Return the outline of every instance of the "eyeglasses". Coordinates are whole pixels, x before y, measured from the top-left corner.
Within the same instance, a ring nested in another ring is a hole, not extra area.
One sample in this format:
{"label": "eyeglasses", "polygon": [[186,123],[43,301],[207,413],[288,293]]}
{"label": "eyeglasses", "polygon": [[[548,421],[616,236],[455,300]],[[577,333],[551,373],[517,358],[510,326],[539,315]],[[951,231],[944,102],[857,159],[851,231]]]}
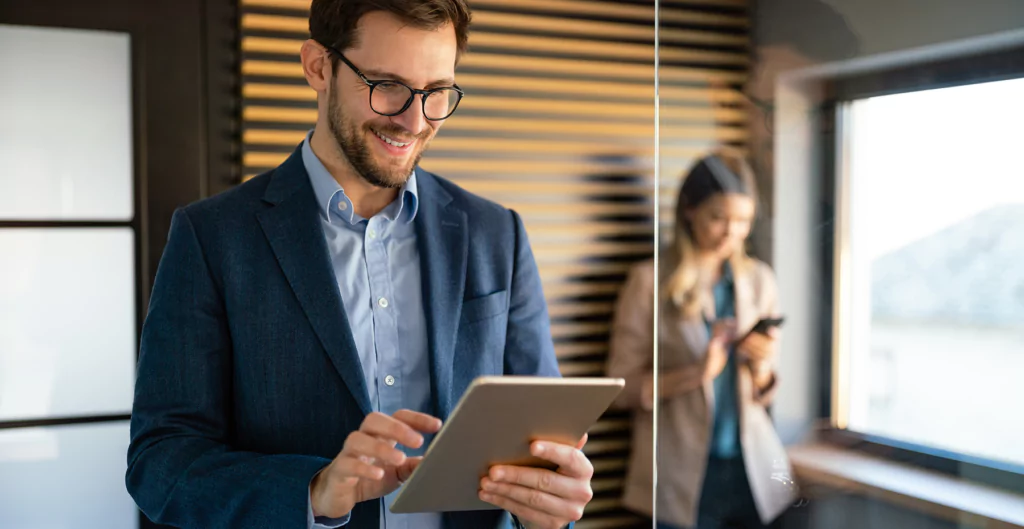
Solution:
{"label": "eyeglasses", "polygon": [[376,113],[383,116],[396,116],[406,111],[412,103],[417,94],[421,95],[422,109],[425,119],[433,121],[445,120],[453,114],[464,95],[463,90],[456,85],[422,90],[413,88],[401,82],[393,80],[370,80],[336,48],[322,44],[329,52],[334,54],[352,70],[370,89],[369,100],[371,109]]}

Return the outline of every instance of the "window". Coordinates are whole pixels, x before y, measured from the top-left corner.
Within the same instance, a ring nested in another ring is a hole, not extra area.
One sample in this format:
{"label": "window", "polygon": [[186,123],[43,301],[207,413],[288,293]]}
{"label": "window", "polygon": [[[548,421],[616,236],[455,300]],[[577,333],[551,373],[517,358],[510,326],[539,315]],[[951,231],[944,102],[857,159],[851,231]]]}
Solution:
{"label": "window", "polygon": [[0,24],[0,527],[7,529],[78,526],[133,529],[139,525],[138,512],[124,485],[130,413],[134,388],[140,298],[138,188],[135,184],[131,52],[131,35],[123,32]]}
{"label": "window", "polygon": [[1024,422],[1012,420],[1024,398],[1024,211],[1024,165],[1021,161],[1024,132],[1024,78],[846,100],[839,108],[837,183],[838,216],[834,346],[837,352],[833,393],[837,426],[853,432],[910,445],[921,451],[949,454],[1017,469],[1024,468]]}

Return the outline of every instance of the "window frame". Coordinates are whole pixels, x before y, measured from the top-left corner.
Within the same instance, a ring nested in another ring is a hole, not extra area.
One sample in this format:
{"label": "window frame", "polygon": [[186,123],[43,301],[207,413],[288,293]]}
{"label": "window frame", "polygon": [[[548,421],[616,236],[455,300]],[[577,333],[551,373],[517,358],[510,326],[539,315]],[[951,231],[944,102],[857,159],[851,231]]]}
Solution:
{"label": "window frame", "polygon": [[844,395],[849,373],[844,369],[847,352],[836,336],[841,336],[840,307],[844,306],[845,270],[841,257],[847,240],[845,203],[848,195],[844,150],[847,146],[849,120],[843,115],[851,102],[865,98],[1024,78],[1024,44],[1019,43],[993,51],[977,51],[956,56],[838,76],[824,81],[824,104],[818,116],[821,136],[822,196],[827,206],[821,214],[821,221],[830,227],[820,257],[820,270],[830,290],[820,304],[824,321],[829,322],[823,332],[819,364],[825,375],[819,391],[820,400],[819,417],[827,424],[820,433],[821,439],[828,443],[871,454],[886,459],[1018,492],[1024,493],[1024,465],[984,458],[882,436],[853,431],[846,427]]}

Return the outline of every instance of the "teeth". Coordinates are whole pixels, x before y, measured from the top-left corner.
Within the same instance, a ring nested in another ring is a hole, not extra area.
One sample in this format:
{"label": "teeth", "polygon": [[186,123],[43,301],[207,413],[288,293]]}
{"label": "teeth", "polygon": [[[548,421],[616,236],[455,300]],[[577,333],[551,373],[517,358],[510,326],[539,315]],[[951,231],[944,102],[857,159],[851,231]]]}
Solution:
{"label": "teeth", "polygon": [[410,142],[402,143],[403,142],[398,142],[387,137],[377,132],[375,132],[377,136],[387,143],[394,146],[401,148],[406,146],[410,144]]}

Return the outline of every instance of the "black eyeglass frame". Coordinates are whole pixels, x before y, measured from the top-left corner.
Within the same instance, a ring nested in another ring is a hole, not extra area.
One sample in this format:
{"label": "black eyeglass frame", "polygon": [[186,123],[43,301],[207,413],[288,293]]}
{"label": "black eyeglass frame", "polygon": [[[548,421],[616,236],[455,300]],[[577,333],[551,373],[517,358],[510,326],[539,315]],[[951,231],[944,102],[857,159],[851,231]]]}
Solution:
{"label": "black eyeglass frame", "polygon": [[[372,80],[367,77],[349,60],[337,49],[326,44],[320,43],[329,53],[333,53],[355,73],[369,88],[368,101],[372,110],[379,115],[390,117],[397,116],[408,110],[417,94],[421,95],[421,110],[425,118],[430,121],[442,121],[447,119],[454,113],[466,93],[456,84],[429,89],[415,89],[399,81],[391,79],[381,80]],[[398,111],[391,113],[380,112],[372,106],[372,98],[374,89],[381,84],[396,84],[404,87],[410,91],[410,95],[406,102]],[[441,118],[432,118],[427,115],[425,105],[427,97],[438,92],[455,90],[458,96],[447,115]]]}

